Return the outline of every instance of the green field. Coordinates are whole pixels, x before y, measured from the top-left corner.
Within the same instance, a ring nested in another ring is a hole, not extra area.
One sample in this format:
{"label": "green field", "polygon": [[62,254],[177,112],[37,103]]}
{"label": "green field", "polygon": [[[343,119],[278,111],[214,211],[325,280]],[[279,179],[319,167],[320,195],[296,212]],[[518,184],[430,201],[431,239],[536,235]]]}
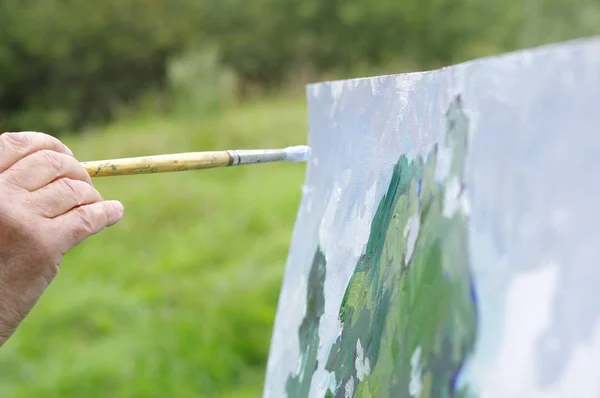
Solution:
{"label": "green field", "polygon": [[[303,164],[278,163],[217,170],[98,179],[95,184],[106,199],[120,199],[125,206],[125,216],[118,225],[93,237],[65,257],[58,277],[11,340],[4,346],[0,361],[0,397],[256,397],[261,393],[270,339],[285,261],[300,198],[305,169]],[[285,146],[306,143],[306,112],[302,96],[276,98],[236,107],[205,118],[143,117],[65,140],[79,160],[86,160],[184,151]]]}

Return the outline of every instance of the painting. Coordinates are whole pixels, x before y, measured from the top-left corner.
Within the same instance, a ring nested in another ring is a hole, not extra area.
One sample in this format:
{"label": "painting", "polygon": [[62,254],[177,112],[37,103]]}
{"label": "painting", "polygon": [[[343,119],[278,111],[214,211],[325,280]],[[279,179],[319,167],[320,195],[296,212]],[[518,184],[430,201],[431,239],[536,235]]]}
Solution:
{"label": "painting", "polygon": [[600,397],[600,255],[600,190],[596,189],[600,165],[600,39],[590,38],[481,59],[434,71],[312,84],[307,89],[310,144],[312,151],[278,305],[263,397],[421,397],[425,398],[450,397]]}

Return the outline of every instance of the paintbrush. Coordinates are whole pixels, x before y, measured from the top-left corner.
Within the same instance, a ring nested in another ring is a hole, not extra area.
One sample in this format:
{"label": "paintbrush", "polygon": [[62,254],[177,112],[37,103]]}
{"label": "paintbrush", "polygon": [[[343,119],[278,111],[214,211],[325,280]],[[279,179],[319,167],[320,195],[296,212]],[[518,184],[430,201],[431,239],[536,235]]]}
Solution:
{"label": "paintbrush", "polygon": [[301,162],[306,161],[310,154],[310,148],[306,146],[293,146],[281,149],[243,150],[232,150],[205,152],[195,152],[159,155],[84,162],[82,164],[91,177],[144,174],[215,168],[281,161]]}

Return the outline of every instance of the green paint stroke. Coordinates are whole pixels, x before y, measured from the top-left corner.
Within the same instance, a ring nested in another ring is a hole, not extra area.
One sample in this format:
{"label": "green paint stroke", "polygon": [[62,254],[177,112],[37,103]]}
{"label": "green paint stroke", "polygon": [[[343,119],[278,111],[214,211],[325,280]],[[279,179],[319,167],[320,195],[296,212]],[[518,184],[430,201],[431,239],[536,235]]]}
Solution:
{"label": "green paint stroke", "polygon": [[[407,397],[438,398],[467,396],[467,390],[456,392],[456,377],[473,349],[476,336],[476,303],[469,266],[466,217],[459,207],[448,215],[444,215],[444,206],[460,203],[456,196],[462,191],[462,179],[468,140],[469,123],[457,96],[446,114],[446,135],[444,145],[451,155],[444,178],[439,183],[434,176],[439,154],[438,145],[434,146],[426,159],[420,157],[411,162],[403,155],[395,167],[388,191],[381,201],[374,217],[365,253],[359,260],[344,295],[339,314],[344,329],[329,353],[326,369],[335,374],[336,390],[326,392],[326,397]],[[316,367],[316,351],[319,344],[318,323],[323,310],[322,306],[313,309],[314,313],[308,312],[300,329],[302,356],[301,383],[295,384],[288,380],[287,391],[289,397],[308,397],[311,377]],[[307,290],[322,298],[323,281],[312,277]],[[319,250],[314,258],[323,258]],[[307,332],[307,321],[313,326]],[[324,270],[317,273],[324,277]]]}
{"label": "green paint stroke", "polygon": [[286,385],[286,389],[290,397],[307,397],[309,392],[312,376],[317,368],[318,362],[317,358],[319,343],[319,337],[318,332],[320,320],[324,312],[324,305],[325,301],[324,292],[324,286],[326,271],[326,262],[324,254],[319,248],[315,254],[309,275],[308,281],[307,302],[306,314],[299,328],[299,341],[301,357],[301,362],[299,372],[295,375],[288,378]]}

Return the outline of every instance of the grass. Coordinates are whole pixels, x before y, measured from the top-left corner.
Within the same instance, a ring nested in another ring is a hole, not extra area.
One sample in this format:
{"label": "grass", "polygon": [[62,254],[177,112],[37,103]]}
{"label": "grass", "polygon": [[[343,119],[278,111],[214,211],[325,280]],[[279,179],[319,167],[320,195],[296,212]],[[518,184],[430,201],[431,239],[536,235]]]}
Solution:
{"label": "grass", "polygon": [[[100,179],[96,180],[96,186],[106,199],[120,199],[127,209],[121,223],[88,240],[65,257],[59,275],[11,340],[3,347],[0,359],[0,397],[63,397],[255,397],[261,394],[269,344],[287,251],[301,194],[300,188],[304,178],[304,166],[300,164],[278,163],[227,169]],[[82,136],[64,138],[79,160],[198,150],[287,146],[306,143],[306,115],[303,97],[286,97],[267,100],[234,108],[202,120],[149,117],[118,123]]]}

